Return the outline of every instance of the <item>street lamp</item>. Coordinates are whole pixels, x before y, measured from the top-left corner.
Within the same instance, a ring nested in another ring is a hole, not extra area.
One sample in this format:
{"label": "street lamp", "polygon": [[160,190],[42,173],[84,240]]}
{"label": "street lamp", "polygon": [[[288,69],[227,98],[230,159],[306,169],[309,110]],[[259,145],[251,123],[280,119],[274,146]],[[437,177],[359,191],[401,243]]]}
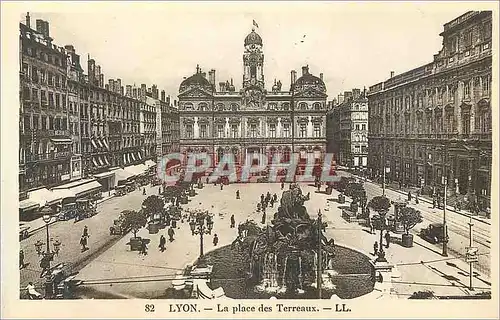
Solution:
{"label": "street lamp", "polygon": [[206,234],[211,234],[213,227],[213,221],[211,216],[206,212],[198,212],[195,218],[191,220],[189,224],[191,229],[192,235],[200,235],[200,258],[204,255],[203,249],[203,236]]}
{"label": "street lamp", "polygon": [[446,221],[447,191],[447,184],[448,180],[446,176],[443,176],[442,182],[444,185],[444,189],[443,218],[443,241],[442,256],[446,257],[448,256],[447,251],[447,241],[448,243],[447,236],[447,226]]}
{"label": "street lamp", "polygon": [[46,225],[46,250],[47,254],[50,253],[50,246],[49,228],[49,224],[51,220],[51,216],[48,214],[44,214],[42,218]]}

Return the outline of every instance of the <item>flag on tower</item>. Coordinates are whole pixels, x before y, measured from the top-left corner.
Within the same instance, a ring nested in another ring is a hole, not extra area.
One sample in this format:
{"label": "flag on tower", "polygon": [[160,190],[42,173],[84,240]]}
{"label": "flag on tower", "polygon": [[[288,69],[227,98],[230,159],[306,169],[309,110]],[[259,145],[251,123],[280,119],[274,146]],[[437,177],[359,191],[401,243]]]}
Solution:
{"label": "flag on tower", "polygon": [[257,27],[258,29],[259,27],[256,21],[254,19],[253,21],[253,25]]}

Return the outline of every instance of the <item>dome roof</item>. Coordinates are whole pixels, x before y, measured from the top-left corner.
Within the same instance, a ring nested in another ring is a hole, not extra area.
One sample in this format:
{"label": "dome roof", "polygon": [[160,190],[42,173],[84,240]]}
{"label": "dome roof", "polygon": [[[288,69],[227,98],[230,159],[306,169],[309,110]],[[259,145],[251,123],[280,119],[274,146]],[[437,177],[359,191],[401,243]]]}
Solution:
{"label": "dome roof", "polygon": [[180,86],[179,91],[183,91],[190,87],[194,86],[198,86],[206,88],[211,89],[212,87],[210,83],[206,78],[206,74],[201,72],[197,72],[197,73],[187,78],[181,82]]}
{"label": "dome roof", "polygon": [[245,46],[254,44],[262,46],[263,45],[262,40],[262,38],[256,33],[254,29],[252,29],[252,32],[246,36],[244,43]]}
{"label": "dome roof", "polygon": [[303,71],[303,75],[298,79],[296,80],[295,85],[294,83],[296,89],[303,89],[306,87],[315,87],[321,91],[326,93],[326,86],[324,82],[320,78],[310,74],[307,67],[305,67]]}

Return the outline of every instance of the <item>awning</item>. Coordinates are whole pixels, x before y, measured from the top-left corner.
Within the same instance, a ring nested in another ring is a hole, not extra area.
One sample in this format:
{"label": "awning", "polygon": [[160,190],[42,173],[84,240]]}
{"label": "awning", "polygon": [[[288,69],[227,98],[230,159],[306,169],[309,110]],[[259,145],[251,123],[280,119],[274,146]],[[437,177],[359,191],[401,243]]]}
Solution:
{"label": "awning", "polygon": [[134,162],[135,161],[136,161],[135,155],[132,153],[131,156]]}
{"label": "awning", "polygon": [[19,209],[23,211],[26,211],[35,209],[39,208],[39,204],[35,202],[28,199],[26,199],[19,202]]}
{"label": "awning", "polygon": [[68,138],[52,138],[51,141],[55,144],[71,144],[72,142],[72,140]]}
{"label": "awning", "polygon": [[76,186],[70,189],[71,192],[78,198],[78,197],[82,197],[91,193],[98,192],[101,188],[102,190],[102,186],[99,182],[95,181],[91,181],[82,185]]}
{"label": "awning", "polygon": [[104,159],[107,165],[109,166],[110,164],[107,156],[104,156]]}
{"label": "awning", "polygon": [[100,179],[107,178],[115,174],[113,173],[115,172],[103,172],[105,173],[101,173],[94,175],[94,178],[96,178]]}
{"label": "awning", "polygon": [[95,157],[94,158],[93,156],[92,161],[94,165],[94,166],[98,167],[99,166]]}
{"label": "awning", "polygon": [[53,205],[61,200],[61,198],[56,196],[52,192],[45,188],[40,189],[29,192],[28,193],[29,200],[33,201],[39,204],[40,207]]}
{"label": "awning", "polygon": [[127,155],[127,163],[130,163],[131,161],[131,156],[129,152]]}
{"label": "awning", "polygon": [[52,190],[53,196],[58,198],[59,199],[63,200],[67,198],[74,198],[75,196],[73,192],[72,192],[68,189],[55,189],[57,190]]}
{"label": "awning", "polygon": [[156,164],[155,162],[151,160],[147,160],[145,163],[146,166],[148,167],[152,167],[156,165]]}
{"label": "awning", "polygon": [[99,155],[98,160],[100,164],[100,166],[104,166],[104,163],[102,159],[102,156],[100,156]]}
{"label": "awning", "polygon": [[97,139],[97,141],[100,148],[101,146],[101,148],[105,146],[103,144],[101,140],[102,139]]}
{"label": "awning", "polygon": [[144,164],[138,164],[137,166],[136,164],[137,171],[141,173],[139,174],[142,174],[148,171],[148,166],[147,166]]}
{"label": "awning", "polygon": [[91,141],[92,145],[94,148],[95,149],[97,149],[97,146],[95,141],[92,137]]}
{"label": "awning", "polygon": [[133,176],[133,174],[123,169],[117,169],[111,172],[115,174],[115,185],[118,184],[119,181],[126,180],[131,177]]}
{"label": "awning", "polygon": [[124,154],[123,157],[123,161],[125,165],[126,163],[126,155]]}
{"label": "awning", "polygon": [[141,154],[140,152],[137,152],[137,157],[139,160],[142,159]]}
{"label": "awning", "polygon": [[125,171],[131,174],[131,176],[136,176],[142,173],[138,167],[134,165],[123,168]]}
{"label": "awning", "polygon": [[104,139],[102,140],[107,150],[109,150],[109,147],[107,142],[106,139]]}

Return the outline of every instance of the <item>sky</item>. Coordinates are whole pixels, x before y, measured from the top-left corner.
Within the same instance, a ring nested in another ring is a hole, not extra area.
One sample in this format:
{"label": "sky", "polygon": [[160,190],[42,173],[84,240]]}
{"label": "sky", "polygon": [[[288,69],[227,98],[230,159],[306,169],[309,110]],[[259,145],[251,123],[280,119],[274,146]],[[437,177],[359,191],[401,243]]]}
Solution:
{"label": "sky", "polygon": [[[432,61],[434,55],[441,49],[442,39],[439,35],[445,23],[470,10],[478,9],[470,3],[376,3],[317,2],[303,3],[294,2],[266,3],[196,3],[123,3],[116,4],[94,4],[76,3],[29,9],[33,28],[38,17],[50,22],[50,35],[59,46],[73,44],[80,57],[85,71],[88,53],[101,67],[106,79],[121,78],[123,84],[156,84],[175,99],[181,81],[195,72],[197,63],[205,71],[216,69],[216,83],[233,78],[237,91],[242,87],[243,41],[252,28],[253,20],[259,25],[256,31],[263,39],[265,87],[270,90],[275,79],[281,80],[285,91],[290,85],[290,70],[296,70],[301,76],[301,66],[308,65],[311,73],[318,76],[323,73],[330,101],[343,91],[370,86],[387,79],[392,71],[398,74]],[[24,18],[20,11],[20,21]]]}

